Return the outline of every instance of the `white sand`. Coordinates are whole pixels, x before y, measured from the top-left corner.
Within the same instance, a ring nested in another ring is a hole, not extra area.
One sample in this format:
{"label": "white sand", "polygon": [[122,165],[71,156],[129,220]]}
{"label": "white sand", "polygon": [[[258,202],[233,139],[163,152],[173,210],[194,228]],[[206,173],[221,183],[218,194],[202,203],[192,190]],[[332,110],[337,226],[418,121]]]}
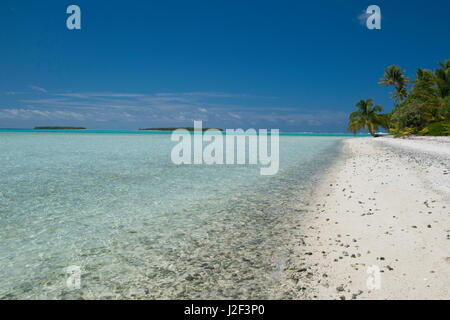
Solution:
{"label": "white sand", "polygon": [[[325,176],[308,213],[303,216],[302,226],[292,240],[292,253],[285,270],[289,291],[298,293],[298,298],[329,299],[450,299],[450,140],[443,139],[438,141],[379,138],[355,138],[344,141],[342,156]],[[369,290],[367,280],[370,276],[367,272],[368,266],[377,266],[380,270],[380,288]]]}

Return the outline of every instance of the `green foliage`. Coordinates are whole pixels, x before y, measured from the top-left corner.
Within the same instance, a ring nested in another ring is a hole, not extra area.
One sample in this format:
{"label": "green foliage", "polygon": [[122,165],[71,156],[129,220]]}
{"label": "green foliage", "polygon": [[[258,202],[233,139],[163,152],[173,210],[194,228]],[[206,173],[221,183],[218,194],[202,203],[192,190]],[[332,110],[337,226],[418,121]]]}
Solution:
{"label": "green foliage", "polygon": [[396,137],[401,137],[409,135],[416,133],[416,132],[415,128],[409,127],[401,130],[397,130],[393,132],[395,138]]}
{"label": "green foliage", "polygon": [[428,135],[429,131],[429,128],[428,127],[424,127],[423,129],[418,132],[418,134],[423,136],[424,135]]}
{"label": "green foliage", "polygon": [[445,98],[441,103],[441,109],[440,107],[439,112],[440,118],[441,118],[445,120],[450,121],[450,95],[446,97]]}
{"label": "green foliage", "polygon": [[436,122],[432,123],[426,128],[427,130],[426,135],[435,136],[446,136],[450,135],[450,121],[442,121],[440,122]]}
{"label": "green foliage", "polygon": [[378,105],[373,106],[373,99],[368,99],[366,100],[360,100],[356,105],[357,110],[350,114],[349,121],[348,130],[355,134],[361,130],[365,130],[369,132],[373,136],[375,136],[375,133],[382,124],[383,120],[386,120],[378,113],[382,111],[382,107]]}
{"label": "green foliage", "polygon": [[394,86],[396,92],[391,92],[392,97],[395,103],[402,103],[407,96],[407,90],[409,82],[408,78],[404,75],[405,71],[394,65],[392,65],[387,68],[385,68],[384,77],[380,79],[379,85]]}
{"label": "green foliage", "polygon": [[[361,100],[356,106],[358,110],[350,114],[348,130],[355,133],[360,130],[367,130],[373,135],[380,125],[396,136],[402,136],[411,134],[428,135],[449,135],[450,129],[450,59],[443,62],[438,62],[439,68],[433,71],[419,68],[416,73],[414,80],[410,81],[405,75],[405,71],[398,66],[392,65],[384,69],[384,76],[380,80],[379,85],[394,86],[395,91],[391,92],[395,107],[389,114],[378,114],[382,111],[380,106],[373,107],[373,99]],[[411,83],[412,87],[408,88]]]}
{"label": "green foliage", "polygon": [[444,98],[450,95],[450,60],[448,60],[444,62],[446,63],[439,63],[439,64],[441,68],[437,69],[435,72],[436,81],[439,97]]}
{"label": "green foliage", "polygon": [[[416,73],[414,80],[409,82],[404,76],[404,72],[400,67],[392,66],[385,70],[385,76],[379,84],[386,85],[393,85],[396,89],[394,96],[396,104],[394,109],[391,114],[389,121],[389,131],[395,135],[416,134],[427,134],[439,132],[445,132],[441,130],[431,130],[430,125],[437,122],[450,121],[450,59],[443,63],[439,63],[439,68],[434,71],[419,68]],[[407,90],[403,83],[412,83],[412,88]],[[406,92],[401,91],[406,90]]]}
{"label": "green foliage", "polygon": [[433,117],[430,112],[431,108],[427,108],[427,104],[423,100],[410,96],[404,103],[400,105],[395,108],[392,114],[391,120],[396,123],[399,129],[410,127],[416,128],[420,130],[422,128],[428,123],[428,120]]}
{"label": "green foliage", "polygon": [[386,113],[384,114],[379,114],[378,117],[379,120],[378,121],[381,127],[382,127],[388,131],[391,130],[391,125],[392,119],[391,121],[392,113]]}

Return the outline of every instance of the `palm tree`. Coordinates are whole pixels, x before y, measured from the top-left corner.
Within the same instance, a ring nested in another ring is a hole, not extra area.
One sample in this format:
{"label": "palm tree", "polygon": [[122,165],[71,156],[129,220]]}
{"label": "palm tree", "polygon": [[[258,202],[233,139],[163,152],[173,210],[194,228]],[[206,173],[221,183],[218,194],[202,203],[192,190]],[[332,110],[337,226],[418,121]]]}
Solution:
{"label": "palm tree", "polygon": [[441,68],[435,70],[436,81],[438,89],[438,92],[441,98],[443,98],[447,97],[450,93],[450,60],[447,60],[443,63],[440,62],[438,63]]}
{"label": "palm tree", "polygon": [[413,82],[414,86],[409,96],[415,96],[428,97],[436,95],[435,82],[436,84],[436,78],[432,71],[428,70],[424,70],[419,67],[416,74],[416,78]]}
{"label": "palm tree", "polygon": [[356,105],[357,110],[350,114],[348,130],[355,134],[362,129],[368,131],[372,136],[376,137],[375,133],[378,129],[378,128],[382,123],[382,119],[380,119],[380,115],[377,113],[382,112],[382,107],[378,105],[373,106],[373,99],[368,99],[366,100],[360,100]]}
{"label": "palm tree", "polygon": [[379,114],[380,124],[380,126],[387,130],[389,132],[391,128],[391,122],[392,114],[391,112],[389,113]]}
{"label": "palm tree", "polygon": [[405,71],[394,65],[392,65],[387,68],[385,68],[384,77],[385,78],[381,78],[378,84],[383,85],[389,86],[393,85],[395,89],[395,92],[391,92],[393,98],[395,103],[401,104],[407,96],[408,78],[404,75]]}

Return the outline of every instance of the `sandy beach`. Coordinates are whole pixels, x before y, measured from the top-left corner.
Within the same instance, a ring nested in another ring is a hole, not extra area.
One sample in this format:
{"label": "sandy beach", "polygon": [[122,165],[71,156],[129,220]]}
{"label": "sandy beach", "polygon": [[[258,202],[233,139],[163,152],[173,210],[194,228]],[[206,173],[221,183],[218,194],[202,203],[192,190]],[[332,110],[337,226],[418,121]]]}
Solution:
{"label": "sandy beach", "polygon": [[324,176],[307,213],[303,215],[291,244],[291,255],[286,265],[284,275],[287,280],[286,288],[290,293],[297,292],[299,299],[450,299],[450,139],[443,137],[438,138],[396,139],[384,137],[348,139],[343,142],[341,156]]}

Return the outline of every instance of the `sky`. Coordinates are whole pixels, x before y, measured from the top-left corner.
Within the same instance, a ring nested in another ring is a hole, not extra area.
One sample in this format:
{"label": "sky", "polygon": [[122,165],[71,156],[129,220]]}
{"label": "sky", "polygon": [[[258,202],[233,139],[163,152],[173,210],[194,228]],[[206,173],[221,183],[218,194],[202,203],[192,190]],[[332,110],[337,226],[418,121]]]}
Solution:
{"label": "sky", "polygon": [[[1,0],[0,8],[0,128],[31,128],[35,126],[84,126],[90,129],[118,129],[133,130],[146,127],[170,127],[193,126],[193,120],[203,120],[203,127],[226,128],[256,128],[279,129],[286,132],[345,132],[349,114],[360,99],[372,98],[388,112],[394,107],[388,93],[393,89],[376,85],[385,67],[395,64],[404,68],[408,76],[413,76],[418,67],[435,69],[438,62],[450,59],[450,1],[439,0],[421,1],[345,1],[325,0],[307,1],[289,0],[257,1],[243,0],[175,1],[131,0],[123,1],[73,0],[19,1]],[[374,4],[381,8],[381,30],[368,30],[364,14],[367,7]],[[81,8],[81,30],[70,30],[66,27],[67,7],[74,4]]]}

